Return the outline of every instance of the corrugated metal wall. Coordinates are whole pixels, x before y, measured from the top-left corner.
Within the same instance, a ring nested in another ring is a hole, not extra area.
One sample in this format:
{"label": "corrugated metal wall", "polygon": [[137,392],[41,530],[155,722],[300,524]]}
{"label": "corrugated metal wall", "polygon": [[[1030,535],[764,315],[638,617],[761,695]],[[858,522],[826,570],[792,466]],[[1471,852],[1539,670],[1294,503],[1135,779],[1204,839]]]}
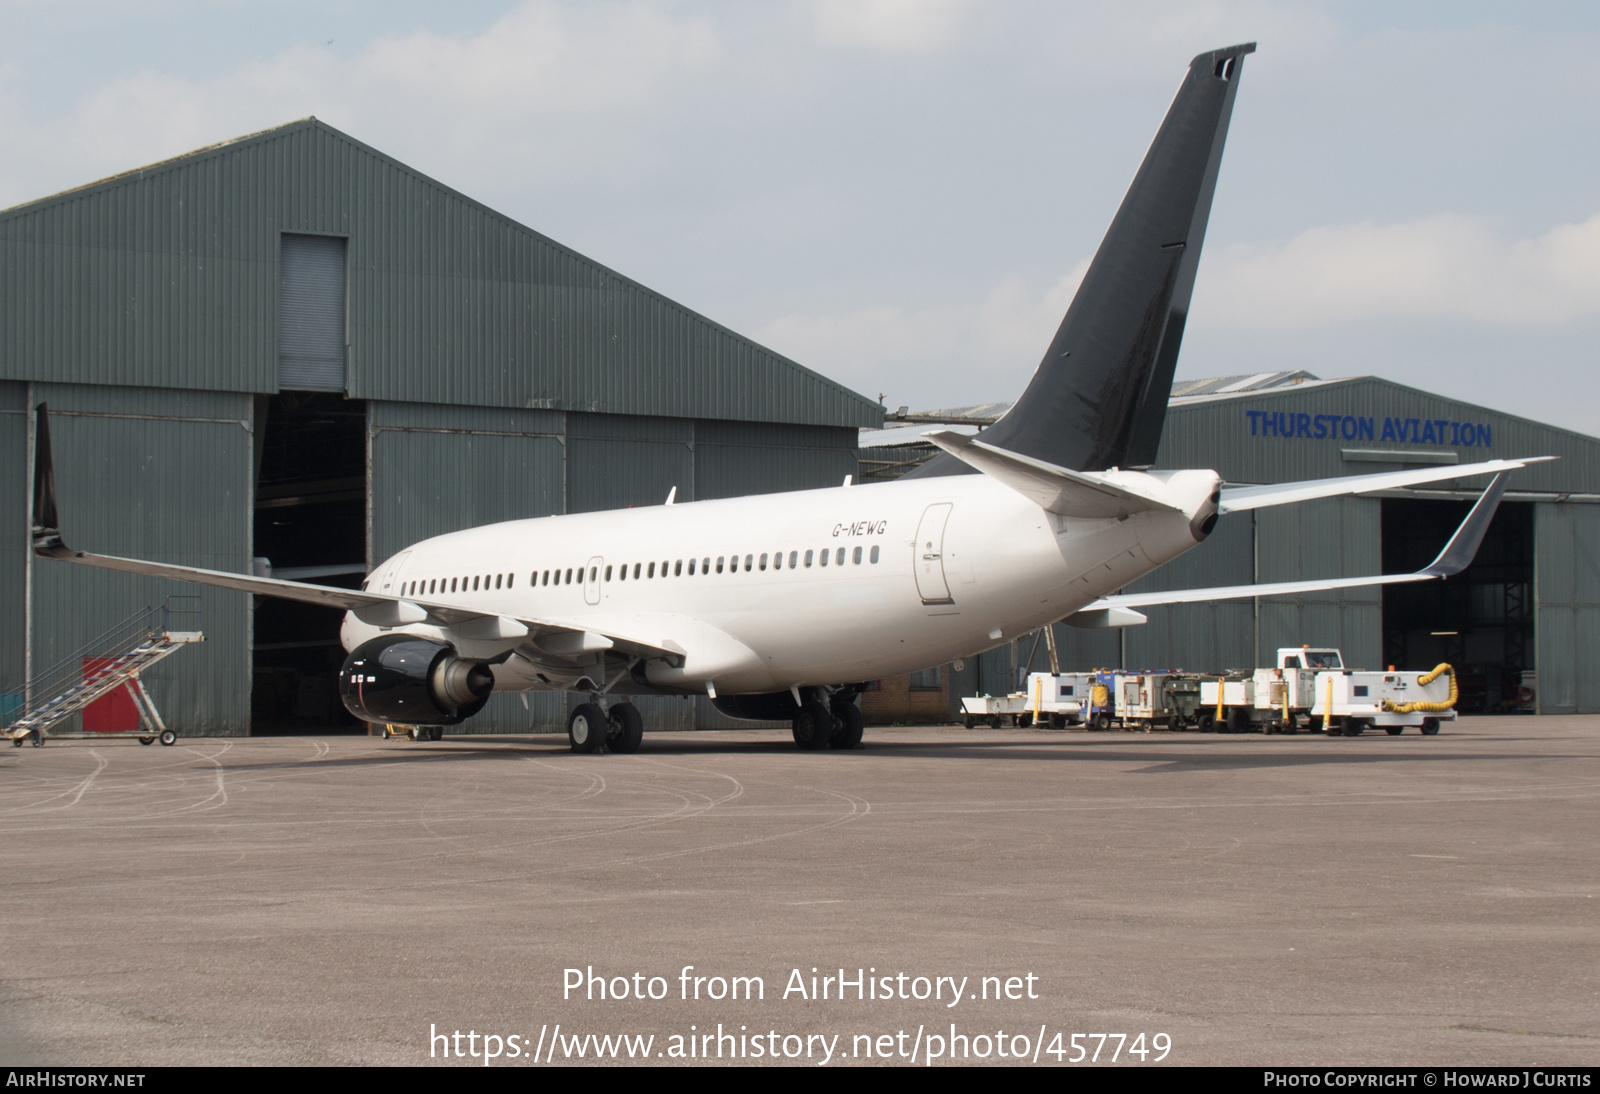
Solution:
{"label": "corrugated metal wall", "polygon": [[694,498],[701,500],[838,485],[858,471],[857,430],[851,429],[700,420],[696,422]]}
{"label": "corrugated metal wall", "polygon": [[373,402],[370,417],[372,493],[372,564],[377,564],[407,546],[425,538],[486,523],[563,513],[564,485],[563,415],[558,412],[424,406]]}
{"label": "corrugated metal wall", "polygon": [[20,687],[25,675],[26,635],[23,624],[26,612],[26,573],[28,562],[30,491],[27,456],[30,430],[27,406],[27,384],[15,382],[0,382],[0,465],[8,470],[0,479],[0,620],[7,621],[0,629],[0,693]]}
{"label": "corrugated metal wall", "polygon": [[[252,486],[251,399],[244,395],[42,384],[34,386],[34,399],[50,403],[54,466],[64,537],[69,545],[90,551],[239,572],[249,572]],[[35,671],[54,663],[142,607],[159,604],[169,594],[201,594],[206,643],[180,651],[148,672],[144,682],[173,729],[185,735],[241,735],[249,731],[249,599],[245,594],[40,560],[33,567],[33,654]]]}
{"label": "corrugated metal wall", "polygon": [[[1275,389],[1247,396],[1221,397],[1180,403],[1170,408],[1157,465],[1164,468],[1205,467],[1215,469],[1231,482],[1281,482],[1397,469],[1399,465],[1347,461],[1341,453],[1346,448],[1457,454],[1462,463],[1488,459],[1552,455],[1560,459],[1514,472],[1510,490],[1579,492],[1600,490],[1600,439],[1444,398],[1369,376],[1351,380]],[[1382,439],[1385,418],[1470,422],[1489,426],[1489,446],[1410,443]],[[1270,436],[1258,417],[1252,424],[1251,413],[1306,414],[1307,432],[1328,431],[1327,415],[1372,420],[1372,437]]]}
{"label": "corrugated metal wall", "polygon": [[[1127,666],[1143,668],[1179,668],[1205,672],[1249,666],[1254,663],[1254,603],[1248,600],[1150,608],[1148,624],[1127,630]],[[1197,547],[1132,586],[1129,591],[1162,591],[1171,589],[1252,583],[1254,516],[1248,512],[1221,517],[1212,535]]]}
{"label": "corrugated metal wall", "polygon": [[[1261,582],[1293,581],[1332,577],[1374,575],[1382,572],[1380,501],[1368,498],[1334,498],[1256,511],[1258,572]],[[1382,664],[1382,592],[1375,588],[1357,588],[1291,597],[1262,598],[1260,602],[1259,635],[1254,665],[1272,665],[1277,648],[1289,646],[1333,646],[1341,649],[1349,665],[1375,668]]]}
{"label": "corrugated metal wall", "polygon": [[1535,506],[1535,578],[1537,607],[1535,645],[1540,713],[1551,714],[1600,712],[1600,676],[1587,659],[1600,648],[1600,505],[1540,504]]}
{"label": "corrugated metal wall", "polygon": [[0,378],[259,392],[277,391],[279,250],[281,233],[347,236],[349,271],[349,395],[363,399],[848,426],[881,422],[877,404],[714,323],[314,120],[307,120],[0,213]]}
{"label": "corrugated metal wall", "polygon": [[677,501],[694,500],[695,422],[686,419],[640,418],[593,414],[568,414],[566,507],[569,513],[661,505],[675,486]]}

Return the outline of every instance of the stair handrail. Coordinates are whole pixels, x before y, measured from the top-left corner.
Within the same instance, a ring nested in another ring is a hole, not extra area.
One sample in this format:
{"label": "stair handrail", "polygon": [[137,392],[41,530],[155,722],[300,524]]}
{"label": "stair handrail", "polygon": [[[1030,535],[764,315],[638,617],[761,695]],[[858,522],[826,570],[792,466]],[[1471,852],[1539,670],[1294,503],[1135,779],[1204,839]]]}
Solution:
{"label": "stair handrail", "polygon": [[20,694],[22,701],[17,706],[0,708],[0,725],[9,725],[36,713],[61,700],[73,691],[102,678],[107,673],[98,673],[90,680],[84,680],[82,663],[85,658],[114,660],[132,657],[144,645],[169,632],[175,616],[187,623],[192,618],[194,626],[184,628],[199,631],[203,617],[200,596],[192,594],[174,594],[165,598],[161,605],[144,607],[48,667],[25,680],[19,689],[6,689],[5,698],[14,699]]}

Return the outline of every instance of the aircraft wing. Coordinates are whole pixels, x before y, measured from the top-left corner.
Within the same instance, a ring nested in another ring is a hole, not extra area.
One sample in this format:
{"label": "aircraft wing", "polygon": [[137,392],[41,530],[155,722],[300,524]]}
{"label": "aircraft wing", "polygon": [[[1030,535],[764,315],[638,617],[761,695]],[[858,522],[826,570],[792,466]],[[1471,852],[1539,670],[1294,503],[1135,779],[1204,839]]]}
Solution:
{"label": "aircraft wing", "polygon": [[1159,592],[1111,595],[1085,606],[1082,612],[1096,612],[1108,609],[1124,609],[1158,605],[1286,595],[1350,588],[1416,582],[1448,577],[1461,572],[1472,562],[1507,486],[1504,472],[1497,474],[1439,554],[1429,565],[1412,573],[1217,587]]}
{"label": "aircraft wing", "polygon": [[298,601],[352,612],[363,622],[380,628],[426,623],[448,628],[466,640],[490,642],[530,638],[538,648],[557,656],[580,655],[606,649],[648,657],[680,657],[683,651],[668,649],[624,635],[599,635],[558,621],[510,617],[422,599],[78,551],[66,546],[60,533],[46,407],[38,407],[32,536],[36,556],[104,569],[187,582]]}

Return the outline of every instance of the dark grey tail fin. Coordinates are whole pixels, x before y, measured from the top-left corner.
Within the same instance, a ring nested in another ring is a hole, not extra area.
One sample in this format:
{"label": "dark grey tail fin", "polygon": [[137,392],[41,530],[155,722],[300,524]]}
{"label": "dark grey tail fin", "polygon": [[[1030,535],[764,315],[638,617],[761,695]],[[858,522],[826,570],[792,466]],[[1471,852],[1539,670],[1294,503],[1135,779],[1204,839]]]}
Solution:
{"label": "dark grey tail fin", "polygon": [[[1256,48],[1253,42],[1196,56],[1045,356],[1020,400],[982,436],[986,442],[1076,471],[1150,466],[1155,459],[1243,58]],[[950,456],[941,454],[906,477],[959,473],[970,470]]]}

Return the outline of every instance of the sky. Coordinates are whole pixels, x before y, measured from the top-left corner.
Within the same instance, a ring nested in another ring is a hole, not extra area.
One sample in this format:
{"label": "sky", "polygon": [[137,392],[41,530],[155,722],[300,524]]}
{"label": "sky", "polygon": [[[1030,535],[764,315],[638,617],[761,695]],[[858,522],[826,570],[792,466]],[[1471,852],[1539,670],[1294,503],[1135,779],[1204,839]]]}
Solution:
{"label": "sky", "polygon": [[1299,368],[1327,377],[1370,374],[1595,435],[1600,424],[1600,6],[1580,3],[1414,3],[1121,0],[1118,4],[1020,0],[767,0],[763,2],[243,2],[239,0],[0,0],[0,208],[311,114],[454,188],[885,405],[927,409],[1015,399],[1036,365],[1193,55],[1240,41],[1260,43],[1245,63],[1178,371],[1180,379]]}

